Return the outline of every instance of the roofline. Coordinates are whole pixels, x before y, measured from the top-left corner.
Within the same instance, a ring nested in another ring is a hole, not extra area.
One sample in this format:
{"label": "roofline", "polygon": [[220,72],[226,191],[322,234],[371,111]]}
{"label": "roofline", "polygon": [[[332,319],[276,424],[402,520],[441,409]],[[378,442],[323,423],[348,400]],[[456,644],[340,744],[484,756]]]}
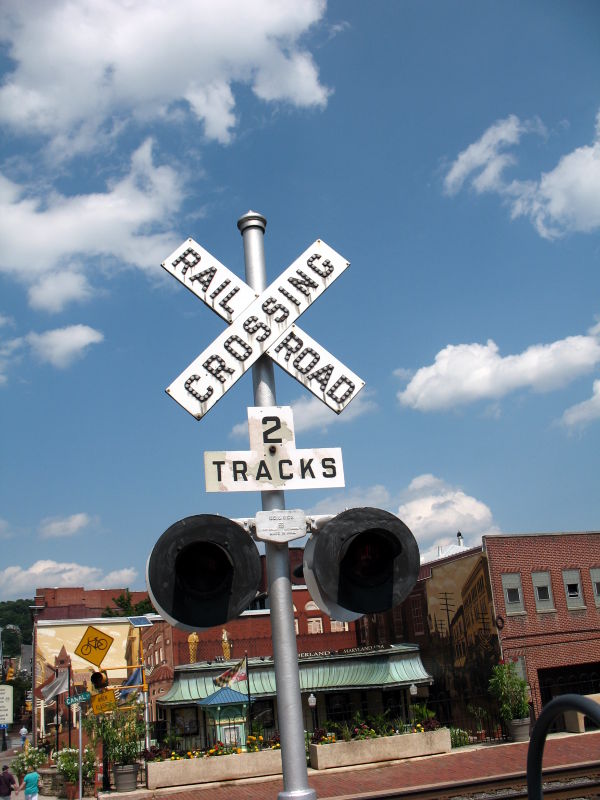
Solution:
{"label": "roofline", "polygon": [[583,530],[581,531],[557,531],[535,532],[511,533],[507,533],[503,532],[499,533],[493,533],[483,534],[482,539],[511,538],[543,537],[548,536],[568,536],[591,535],[600,535],[600,530]]}

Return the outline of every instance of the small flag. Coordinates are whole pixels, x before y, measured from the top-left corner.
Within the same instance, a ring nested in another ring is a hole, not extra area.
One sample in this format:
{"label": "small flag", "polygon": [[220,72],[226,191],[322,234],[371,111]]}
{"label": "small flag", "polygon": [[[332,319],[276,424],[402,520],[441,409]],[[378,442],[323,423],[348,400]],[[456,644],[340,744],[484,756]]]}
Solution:
{"label": "small flag", "polygon": [[213,679],[213,683],[217,686],[221,687],[225,687],[235,682],[247,680],[247,659],[245,656],[234,666],[217,677]]}
{"label": "small flag", "polygon": [[49,701],[57,695],[68,691],[68,670],[61,670],[57,675],[50,678],[40,686],[36,688],[34,693],[36,697],[45,701]]}
{"label": "small flag", "polygon": [[127,689],[124,687],[131,686],[138,686],[142,684],[142,671],[141,667],[137,667],[129,676],[123,685],[119,693],[119,699],[122,700],[126,698],[132,691],[138,691],[138,689]]}

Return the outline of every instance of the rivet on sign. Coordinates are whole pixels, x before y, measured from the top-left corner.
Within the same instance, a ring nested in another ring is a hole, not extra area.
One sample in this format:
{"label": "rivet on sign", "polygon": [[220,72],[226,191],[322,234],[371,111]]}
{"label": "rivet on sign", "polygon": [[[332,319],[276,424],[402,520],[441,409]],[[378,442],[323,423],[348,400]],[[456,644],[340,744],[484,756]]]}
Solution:
{"label": "rivet on sign", "polygon": [[272,444],[269,448],[269,452],[272,456],[273,455],[276,453],[276,447],[273,445]]}

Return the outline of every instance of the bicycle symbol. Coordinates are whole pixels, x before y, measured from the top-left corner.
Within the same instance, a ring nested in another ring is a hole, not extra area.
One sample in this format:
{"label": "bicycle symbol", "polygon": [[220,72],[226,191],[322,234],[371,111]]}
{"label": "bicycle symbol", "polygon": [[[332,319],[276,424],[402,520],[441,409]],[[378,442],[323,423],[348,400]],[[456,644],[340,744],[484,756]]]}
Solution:
{"label": "bicycle symbol", "polygon": [[87,656],[94,650],[102,651],[106,649],[107,645],[107,641],[103,639],[96,636],[96,637],[88,639],[86,643],[81,646],[80,651],[82,656]]}

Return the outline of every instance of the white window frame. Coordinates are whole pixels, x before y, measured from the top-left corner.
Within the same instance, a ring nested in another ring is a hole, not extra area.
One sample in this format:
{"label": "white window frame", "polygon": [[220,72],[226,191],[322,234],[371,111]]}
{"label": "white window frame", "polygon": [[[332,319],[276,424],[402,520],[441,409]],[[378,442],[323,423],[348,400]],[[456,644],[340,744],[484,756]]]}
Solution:
{"label": "white window frame", "polygon": [[[323,634],[323,621],[322,617],[313,617],[307,619],[308,634]],[[311,628],[318,628],[315,630]]]}
{"label": "white window frame", "polygon": [[[570,569],[562,571],[567,608],[570,610],[582,609],[586,607],[583,595],[583,590],[580,571],[579,569]],[[578,595],[569,595],[569,587],[576,584],[578,588]]]}
{"label": "white window frame", "polygon": [[597,607],[600,607],[600,568],[590,568],[590,576],[592,584],[594,600]]}
{"label": "white window frame", "polygon": [[349,626],[348,622],[344,622],[337,620],[330,619],[331,632],[335,633],[340,632],[346,632],[349,630]]}
{"label": "white window frame", "polygon": [[[554,604],[551,579],[550,573],[546,571],[537,571],[531,573],[532,582],[537,612],[542,612],[556,611]],[[540,588],[546,588],[548,592],[548,598],[543,599],[539,597],[538,593]]]}
{"label": "white window frame", "polygon": [[[506,612],[507,616],[517,615],[526,613],[524,603],[521,574],[517,573],[503,573],[501,576]],[[509,590],[518,590],[518,601],[509,600]]]}

